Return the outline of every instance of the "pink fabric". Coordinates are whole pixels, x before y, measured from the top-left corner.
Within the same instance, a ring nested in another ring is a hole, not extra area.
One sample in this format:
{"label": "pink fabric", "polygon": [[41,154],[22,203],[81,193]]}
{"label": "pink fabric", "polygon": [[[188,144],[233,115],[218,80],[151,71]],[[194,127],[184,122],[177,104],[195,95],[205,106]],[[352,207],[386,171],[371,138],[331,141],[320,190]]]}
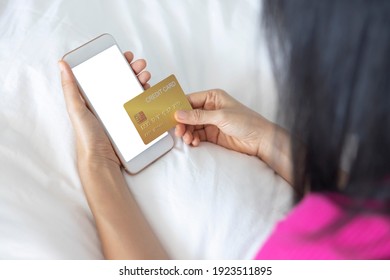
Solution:
{"label": "pink fabric", "polygon": [[[343,209],[341,205],[348,203],[348,199],[339,195],[331,194],[308,194],[305,199],[295,207],[285,220],[279,223],[270,237],[254,258],[259,259],[390,259],[390,217],[386,215],[381,215],[375,212],[369,213],[361,213],[357,214],[351,218],[350,214]],[[336,223],[336,229],[330,228],[335,222],[340,224],[339,228]]]}

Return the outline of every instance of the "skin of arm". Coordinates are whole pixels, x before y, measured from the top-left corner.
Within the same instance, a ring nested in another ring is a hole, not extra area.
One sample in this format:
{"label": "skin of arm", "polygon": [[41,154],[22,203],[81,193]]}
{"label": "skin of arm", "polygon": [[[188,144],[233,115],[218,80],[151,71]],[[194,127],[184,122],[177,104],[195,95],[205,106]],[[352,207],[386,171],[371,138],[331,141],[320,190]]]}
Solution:
{"label": "skin of arm", "polygon": [[120,167],[113,163],[103,164],[91,164],[91,160],[85,159],[79,163],[79,173],[89,205],[93,214],[103,250],[104,256],[108,259],[167,259],[168,257],[160,243],[154,234],[150,226],[145,219],[143,214],[138,206],[125,181]]}

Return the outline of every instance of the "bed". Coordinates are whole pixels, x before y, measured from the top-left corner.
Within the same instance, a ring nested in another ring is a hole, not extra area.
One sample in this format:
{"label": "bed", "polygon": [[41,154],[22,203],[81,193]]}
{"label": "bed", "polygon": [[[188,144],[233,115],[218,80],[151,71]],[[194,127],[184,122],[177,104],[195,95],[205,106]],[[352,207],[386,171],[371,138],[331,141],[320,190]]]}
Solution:
{"label": "bed", "polygon": [[[174,73],[186,93],[213,88],[223,88],[234,97],[271,120],[275,120],[277,97],[261,22],[261,2],[253,0],[205,1],[186,0],[114,1],[40,0],[36,1],[0,0],[0,227],[0,259],[103,259],[102,253],[93,219],[85,198],[77,171],[74,134],[66,110],[60,84],[57,61],[68,51],[103,33],[112,33],[123,50],[132,50],[138,58],[147,58],[148,69],[152,74],[151,85]],[[179,139],[175,139],[174,149],[136,176],[125,174],[128,184],[152,227],[171,257],[177,259],[250,259],[269,235],[276,222],[285,216],[291,206],[292,191],[289,185],[258,159],[203,142],[198,148],[188,147]]]}

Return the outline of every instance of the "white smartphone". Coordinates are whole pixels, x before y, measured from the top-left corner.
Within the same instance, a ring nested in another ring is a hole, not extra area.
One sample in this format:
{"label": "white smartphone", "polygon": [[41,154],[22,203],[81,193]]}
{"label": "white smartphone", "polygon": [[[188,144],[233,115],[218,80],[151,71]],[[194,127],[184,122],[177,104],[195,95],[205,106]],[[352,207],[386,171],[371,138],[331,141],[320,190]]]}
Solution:
{"label": "white smartphone", "polygon": [[114,39],[110,34],[103,34],[78,48],[64,55],[63,60],[67,62],[71,68],[76,79],[81,92],[90,109],[102,124],[118,156],[126,171],[133,174],[138,172],[170,150],[173,146],[173,138],[167,133],[165,133],[147,145],[144,144],[136,129],[123,106],[128,101],[144,91],[143,88]]}

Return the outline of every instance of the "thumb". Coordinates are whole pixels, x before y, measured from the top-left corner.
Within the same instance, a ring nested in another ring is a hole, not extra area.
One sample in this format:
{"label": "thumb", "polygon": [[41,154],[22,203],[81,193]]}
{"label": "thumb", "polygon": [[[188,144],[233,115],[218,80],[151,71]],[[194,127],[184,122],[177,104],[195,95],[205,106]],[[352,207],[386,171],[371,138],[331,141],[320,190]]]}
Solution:
{"label": "thumb", "polygon": [[81,96],[76,82],[72,72],[69,66],[65,61],[61,60],[58,64],[61,71],[61,82],[63,90],[64,96],[68,111],[72,118],[73,113],[81,112],[80,111],[85,109],[85,105],[84,101]]}
{"label": "thumb", "polygon": [[175,118],[178,122],[191,125],[201,125],[208,124],[217,125],[219,121],[220,117],[220,113],[217,111],[213,111],[197,109],[193,109],[195,110],[185,111],[176,111],[175,114]]}

